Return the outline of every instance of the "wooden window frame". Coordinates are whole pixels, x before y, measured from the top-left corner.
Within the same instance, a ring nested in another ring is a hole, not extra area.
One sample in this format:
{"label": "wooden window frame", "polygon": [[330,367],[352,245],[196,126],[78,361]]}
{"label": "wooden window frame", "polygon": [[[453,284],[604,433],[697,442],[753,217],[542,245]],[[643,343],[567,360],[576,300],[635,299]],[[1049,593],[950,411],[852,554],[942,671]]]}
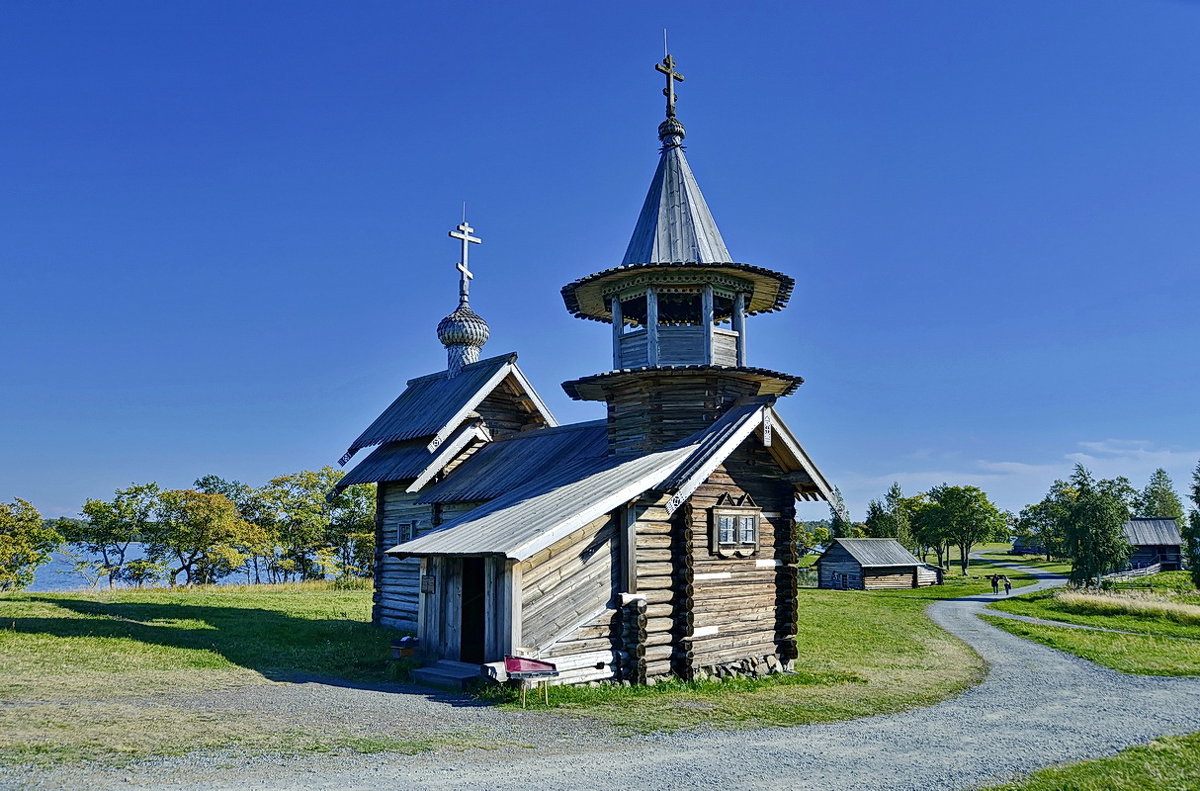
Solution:
{"label": "wooden window frame", "polygon": [[[760,543],[762,512],[757,506],[746,505],[719,504],[711,509],[710,524],[710,553],[724,558],[733,557],[747,557],[757,554]],[[733,519],[733,541],[721,541],[721,521],[723,517]],[[753,540],[745,540],[744,530],[748,519],[752,520]]]}
{"label": "wooden window frame", "polygon": [[418,521],[405,521],[397,522],[396,527],[396,545],[402,544],[412,540],[417,537]]}

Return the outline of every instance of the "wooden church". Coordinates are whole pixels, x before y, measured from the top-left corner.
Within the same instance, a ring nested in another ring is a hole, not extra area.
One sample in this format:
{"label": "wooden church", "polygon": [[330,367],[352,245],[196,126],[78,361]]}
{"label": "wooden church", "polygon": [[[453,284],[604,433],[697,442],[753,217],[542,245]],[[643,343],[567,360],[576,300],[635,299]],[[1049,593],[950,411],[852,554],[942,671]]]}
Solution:
{"label": "wooden church", "polygon": [[561,289],[570,314],[612,325],[612,369],[562,384],[570,398],[605,403],[605,419],[560,426],[521,370],[515,352],[479,360],[489,326],[469,305],[468,247],[480,241],[465,222],[450,234],[461,242],[459,306],[437,326],[448,355],[447,369],[418,378],[353,442],[342,463],[361,450],[373,449],[338,485],[378,482],[375,622],[416,632],[428,679],[443,681],[480,672],[510,654],[554,662],[562,684],[611,679],[642,683],[655,678],[774,672],[789,667],[796,656],[797,580],[794,520],[796,499],[829,501],[830,487],[773,407],[800,386],[801,378],[749,365],[747,319],[785,308],[794,286],[793,277],[767,269],[733,261],[683,153],[684,127],[676,117],[674,83],[682,79],[669,55],[656,69],[666,76],[666,120],[660,123],[661,157],[624,258],[618,266],[580,278]]}

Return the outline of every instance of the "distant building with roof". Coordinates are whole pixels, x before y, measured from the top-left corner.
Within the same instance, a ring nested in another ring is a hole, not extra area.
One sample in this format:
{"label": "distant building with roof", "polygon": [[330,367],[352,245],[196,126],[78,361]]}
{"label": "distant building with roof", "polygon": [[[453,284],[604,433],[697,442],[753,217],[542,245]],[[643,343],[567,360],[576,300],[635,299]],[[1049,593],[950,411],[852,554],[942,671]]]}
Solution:
{"label": "distant building with roof", "polygon": [[1182,566],[1182,538],[1177,520],[1169,518],[1135,518],[1127,521],[1123,527],[1126,541],[1131,545],[1132,551],[1127,561],[1130,568],[1140,568],[1160,564],[1163,570],[1179,570]]}
{"label": "distant building with roof", "polygon": [[797,655],[795,500],[829,501],[832,489],[773,406],[803,383],[799,377],[748,365],[747,318],[785,308],[796,281],[786,274],[733,261],[683,153],[684,128],[674,114],[674,83],[681,79],[669,55],[657,69],[667,77],[667,119],[659,126],[660,161],[621,265],[574,281],[561,290],[572,315],[612,325],[612,370],[564,383],[571,398],[604,403],[606,419],[560,426],[510,354],[478,359],[489,334],[487,323],[469,306],[468,246],[479,241],[465,222],[451,233],[462,245],[459,307],[439,324],[438,335],[448,353],[447,370],[410,380],[404,392],[351,444],[343,463],[362,450],[373,449],[338,485],[378,482],[374,619],[378,624],[416,631],[426,667],[417,676],[445,683],[513,654],[554,662],[564,683],[618,678],[636,683],[672,675],[689,680],[712,673],[775,671],[789,666]]}
{"label": "distant building with roof", "polygon": [[834,589],[872,590],[913,588],[942,583],[941,570],[920,561],[894,538],[838,538],[832,540],[817,562],[819,588]]}

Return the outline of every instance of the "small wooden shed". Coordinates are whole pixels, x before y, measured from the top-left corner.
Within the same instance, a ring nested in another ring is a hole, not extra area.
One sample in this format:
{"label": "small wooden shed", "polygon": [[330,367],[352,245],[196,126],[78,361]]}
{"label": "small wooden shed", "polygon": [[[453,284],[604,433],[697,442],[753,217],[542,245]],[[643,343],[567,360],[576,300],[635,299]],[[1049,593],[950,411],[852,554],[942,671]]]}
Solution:
{"label": "small wooden shed", "polygon": [[1182,547],[1182,537],[1176,520],[1169,518],[1134,518],[1124,524],[1125,538],[1133,548],[1127,562],[1131,568],[1140,568],[1160,564],[1163,571],[1178,570],[1182,567],[1181,551]]}
{"label": "small wooden shed", "polygon": [[921,562],[895,539],[871,538],[854,539],[839,538],[832,541],[817,562],[819,588],[867,590],[905,589],[941,583],[941,572],[937,568]]}

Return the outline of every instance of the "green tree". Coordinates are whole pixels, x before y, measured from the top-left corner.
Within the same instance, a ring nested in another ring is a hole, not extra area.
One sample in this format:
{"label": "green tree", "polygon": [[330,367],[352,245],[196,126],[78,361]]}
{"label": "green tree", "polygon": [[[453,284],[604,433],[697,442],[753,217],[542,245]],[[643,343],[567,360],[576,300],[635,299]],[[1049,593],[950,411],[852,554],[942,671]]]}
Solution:
{"label": "green tree", "polygon": [[1020,535],[1030,538],[1034,544],[1041,546],[1048,561],[1065,555],[1065,539],[1063,532],[1067,511],[1074,494],[1064,481],[1057,480],[1052,483],[1049,493],[1038,503],[1026,506],[1022,509],[1016,520],[1016,532]]}
{"label": "green tree", "polygon": [[129,549],[132,544],[143,541],[154,525],[153,521],[160,491],[156,483],[132,484],[128,488],[115,490],[112,501],[88,499],[82,507],[83,521],[61,520],[55,524],[66,540],[72,547],[100,557],[100,561],[82,560],[77,566],[92,563],[101,577],[107,576],[110,589],[118,581],[124,579]]}
{"label": "green tree", "polygon": [[819,547],[823,547],[829,543],[830,535],[827,520],[819,520],[815,521],[800,521],[794,523],[794,535],[796,536],[797,556],[802,558]]}
{"label": "green tree", "polygon": [[1200,462],[1198,462],[1193,474],[1193,481],[1191,489],[1191,499],[1195,507],[1190,511],[1188,519],[1183,529],[1183,549],[1186,555],[1193,583],[1196,587],[1200,589]]}
{"label": "green tree", "polygon": [[913,538],[907,510],[904,505],[905,499],[901,486],[898,482],[893,482],[885,496],[885,504],[886,510],[893,520],[894,537],[908,548],[915,549],[915,543]]}
{"label": "green tree", "polygon": [[195,490],[210,494],[221,494],[234,503],[239,515],[243,520],[260,528],[267,537],[266,541],[255,547],[246,565],[247,582],[262,583],[264,573],[273,581],[272,572],[275,567],[279,549],[269,505],[262,491],[237,480],[229,480],[210,474],[196,479],[193,485]]}
{"label": "green tree", "polygon": [[[373,575],[375,558],[375,524],[376,484],[358,484],[349,486],[339,492],[330,492],[326,495],[329,523],[326,540],[336,560],[335,574],[340,577],[351,576],[369,577]],[[341,471],[326,467],[323,472],[327,471],[326,477],[335,483],[345,474]]]}
{"label": "green tree", "polygon": [[943,484],[930,490],[928,494],[931,504],[923,517],[931,523],[932,530],[948,545],[958,545],[962,575],[966,575],[969,567],[969,553],[975,544],[994,538],[996,534],[1004,531],[1007,524],[1005,517],[980,488],[973,486],[952,486]]}
{"label": "green tree", "polygon": [[268,539],[260,526],[248,523],[238,515],[235,505],[225,495],[204,493],[191,490],[173,490],[161,493],[157,523],[147,546],[147,555],[153,562],[178,564],[168,570],[168,580],[173,586],[181,573],[185,576],[185,584],[212,584],[243,565],[253,550]]}
{"label": "green tree", "polygon": [[867,511],[864,523],[868,537],[877,538],[886,538],[893,537],[893,525],[891,517],[887,512],[882,502],[877,499],[871,499],[868,504]]}
{"label": "green tree", "polygon": [[936,555],[938,568],[945,568],[949,560],[950,539],[944,530],[944,521],[938,518],[934,505],[928,495],[921,493],[912,497],[905,497],[901,503],[912,533],[913,543],[917,545],[917,554],[923,562],[931,550]]}
{"label": "green tree", "polygon": [[352,486],[339,493],[332,491],[345,472],[327,466],[315,471],[302,471],[272,479],[261,492],[281,547],[280,566],[287,575],[295,574],[304,579],[321,578],[328,570],[340,576],[355,574],[370,575],[374,559],[374,531],[375,487],[370,484]]}
{"label": "green tree", "polygon": [[36,569],[50,559],[54,550],[61,542],[61,537],[56,530],[44,521],[35,507],[28,502],[18,498],[10,504],[0,503],[0,591],[20,590],[28,586],[33,580]]}
{"label": "green tree", "polygon": [[1154,471],[1147,484],[1138,497],[1135,512],[1135,516],[1151,518],[1168,518],[1180,521],[1184,514],[1183,506],[1170,478],[1164,469],[1160,468]]}
{"label": "green tree", "polygon": [[852,524],[849,511],[845,504],[839,488],[835,486],[830,503],[830,533],[833,538],[849,537],[852,530]]}
{"label": "green tree", "polygon": [[1071,496],[1066,508],[1063,533],[1066,545],[1066,554],[1072,560],[1071,583],[1078,586],[1100,585],[1103,575],[1117,568],[1127,559],[1131,549],[1125,538],[1123,527],[1130,515],[1130,499],[1124,489],[1129,483],[1120,479],[1096,481],[1087,469],[1078,463],[1068,483]]}

